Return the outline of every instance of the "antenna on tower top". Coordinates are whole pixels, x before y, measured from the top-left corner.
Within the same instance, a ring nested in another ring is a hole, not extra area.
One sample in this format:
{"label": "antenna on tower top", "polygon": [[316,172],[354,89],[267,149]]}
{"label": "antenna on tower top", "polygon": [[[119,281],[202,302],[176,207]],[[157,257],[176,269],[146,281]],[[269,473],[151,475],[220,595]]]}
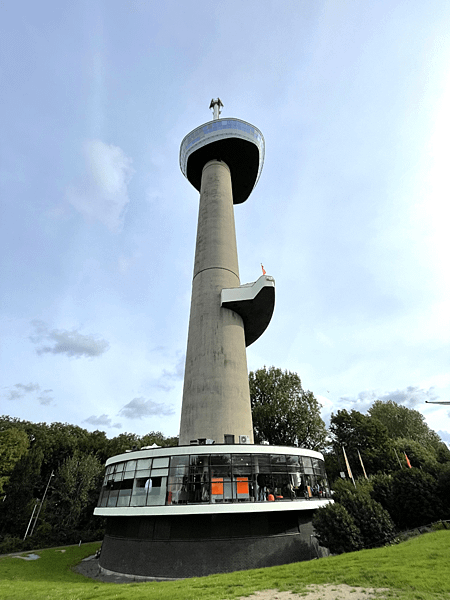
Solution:
{"label": "antenna on tower top", "polygon": [[219,116],[221,112],[221,108],[223,108],[223,105],[219,97],[216,99],[212,99],[210,105],[209,109],[213,109],[213,120],[215,120],[219,119]]}

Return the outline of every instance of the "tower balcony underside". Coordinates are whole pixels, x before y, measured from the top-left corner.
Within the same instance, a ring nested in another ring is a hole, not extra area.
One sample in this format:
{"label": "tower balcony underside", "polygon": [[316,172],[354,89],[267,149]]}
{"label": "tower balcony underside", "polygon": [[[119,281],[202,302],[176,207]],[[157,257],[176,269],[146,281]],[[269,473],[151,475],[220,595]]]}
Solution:
{"label": "tower balcony underside", "polygon": [[180,166],[183,173],[194,187],[200,192],[202,172],[204,165],[211,160],[220,160],[226,163],[231,172],[233,199],[234,204],[242,203],[247,199],[258,181],[262,169],[264,158],[264,140],[260,131],[255,127],[237,119],[221,119],[201,126],[186,136],[182,142],[180,150]]}
{"label": "tower balcony underside", "polygon": [[251,284],[246,284],[236,288],[223,289],[221,295],[221,305],[226,308],[231,309],[242,317],[244,325],[246,348],[257,340],[264,332],[267,328],[273,315],[275,303],[275,282],[273,278],[269,276],[263,275],[255,282]]}

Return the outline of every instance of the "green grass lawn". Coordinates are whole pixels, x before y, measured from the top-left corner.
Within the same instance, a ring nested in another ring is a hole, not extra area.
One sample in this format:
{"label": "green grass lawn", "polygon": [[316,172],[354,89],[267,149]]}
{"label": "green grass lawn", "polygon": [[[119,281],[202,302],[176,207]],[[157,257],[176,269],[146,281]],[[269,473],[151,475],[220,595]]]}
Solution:
{"label": "green grass lawn", "polygon": [[135,600],[232,600],[252,593],[257,590],[272,589],[302,592],[308,584],[326,583],[391,589],[390,597],[405,600],[433,600],[450,599],[450,530],[425,534],[395,546],[362,551],[311,561],[282,566],[191,579],[173,582],[114,584],[100,582],[86,578],[72,571],[72,567],[97,550],[99,543],[68,547],[64,553],[59,548],[35,551],[41,558],[31,562],[12,557],[0,558],[0,599],[5,600],[99,600],[106,599]]}

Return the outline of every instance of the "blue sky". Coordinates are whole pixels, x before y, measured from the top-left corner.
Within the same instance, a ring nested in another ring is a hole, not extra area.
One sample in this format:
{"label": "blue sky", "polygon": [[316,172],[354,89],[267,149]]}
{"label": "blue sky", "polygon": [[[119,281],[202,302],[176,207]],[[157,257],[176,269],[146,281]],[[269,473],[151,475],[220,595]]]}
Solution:
{"label": "blue sky", "polygon": [[224,102],[223,117],[238,117],[259,127],[266,140],[266,159],[260,182],[247,202],[235,207],[241,283],[257,280],[263,266],[277,281],[275,314],[265,335],[247,350],[250,370],[271,365],[296,372],[323,405],[323,418],[342,408],[366,411],[374,399],[392,399],[425,415],[428,424],[450,443],[450,407],[425,405],[425,400],[450,400],[449,178],[448,169],[450,129],[450,2],[430,0],[238,1],[83,1],[4,1],[0,9],[0,75],[1,297],[0,412],[32,421],[67,422],[114,436],[124,432],[178,434],[199,195],[179,172],[179,143],[188,132],[213,117],[207,107],[213,96]]}

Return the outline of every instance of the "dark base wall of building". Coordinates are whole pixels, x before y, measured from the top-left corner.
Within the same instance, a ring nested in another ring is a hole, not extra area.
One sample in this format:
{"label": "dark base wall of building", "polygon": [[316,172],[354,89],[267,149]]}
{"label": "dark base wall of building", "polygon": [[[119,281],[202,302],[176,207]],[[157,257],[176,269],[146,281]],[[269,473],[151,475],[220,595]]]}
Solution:
{"label": "dark base wall of building", "polygon": [[107,527],[100,558],[100,567],[115,572],[132,576],[162,578],[185,578],[286,564],[312,559],[326,554],[326,550],[319,547],[313,536],[312,519],[314,511],[297,511],[210,515],[164,516],[146,517],[107,517]]}

